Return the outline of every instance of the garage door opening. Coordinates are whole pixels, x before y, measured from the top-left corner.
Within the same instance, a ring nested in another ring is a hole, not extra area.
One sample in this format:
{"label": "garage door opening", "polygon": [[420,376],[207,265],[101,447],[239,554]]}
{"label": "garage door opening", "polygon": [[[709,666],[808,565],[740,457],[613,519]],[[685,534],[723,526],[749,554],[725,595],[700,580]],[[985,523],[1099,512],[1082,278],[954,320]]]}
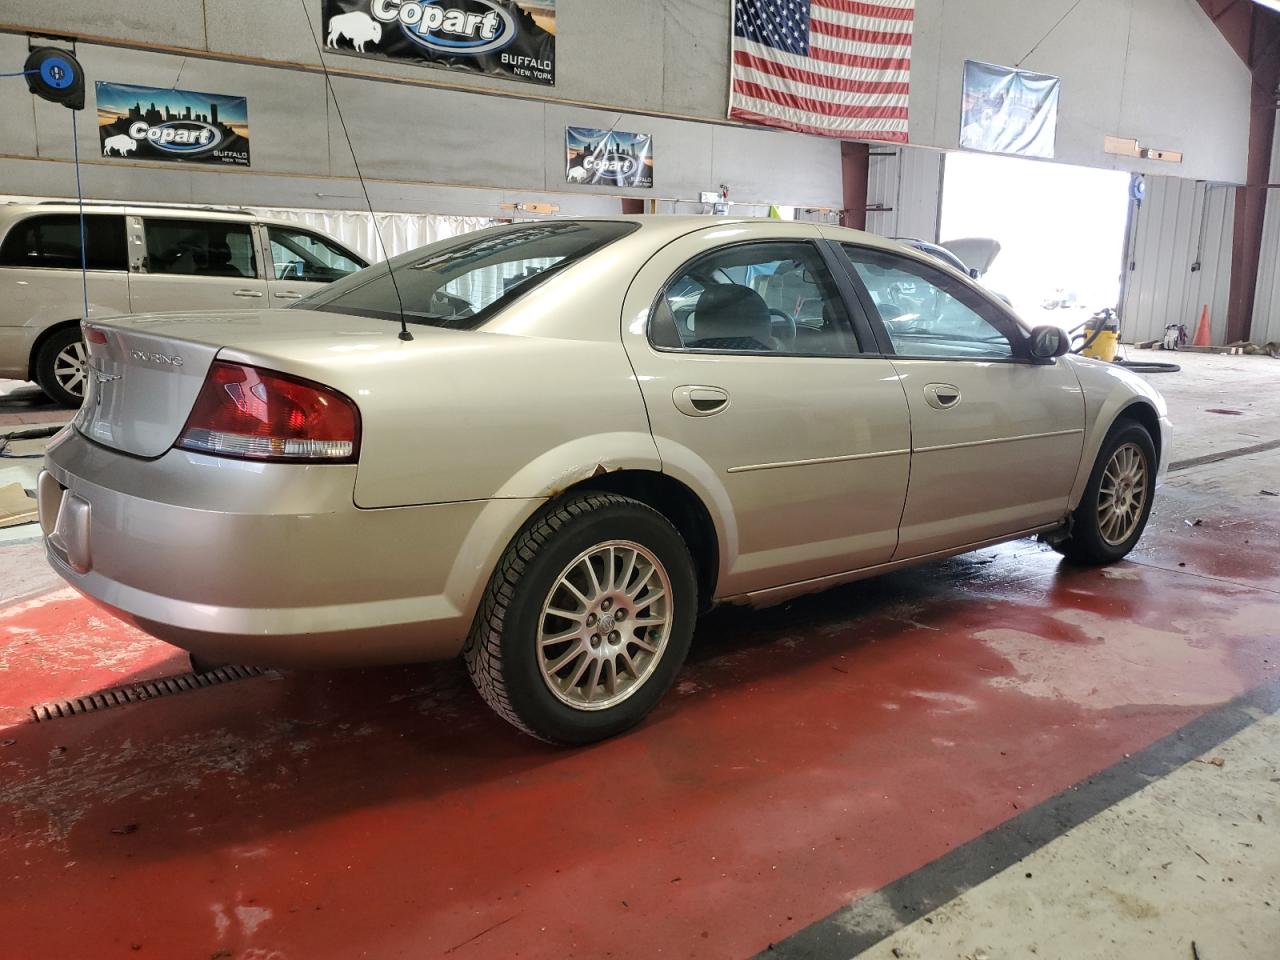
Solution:
{"label": "garage door opening", "polygon": [[1002,248],[982,283],[1009,298],[1017,311],[1031,324],[1050,323],[1071,329],[1105,306],[1115,308],[1119,302],[1129,203],[1130,177],[1127,173],[983,154],[951,153],[945,158],[940,233],[944,241],[973,237],[994,238]]}

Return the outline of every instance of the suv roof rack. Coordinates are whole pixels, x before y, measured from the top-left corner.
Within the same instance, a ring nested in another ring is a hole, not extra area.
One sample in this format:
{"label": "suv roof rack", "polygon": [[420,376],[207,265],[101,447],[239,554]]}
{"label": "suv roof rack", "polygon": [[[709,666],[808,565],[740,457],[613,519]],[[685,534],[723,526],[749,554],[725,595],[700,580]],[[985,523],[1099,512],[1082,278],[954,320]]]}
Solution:
{"label": "suv roof rack", "polygon": [[[243,207],[219,207],[208,205],[193,205],[175,204],[152,201],[97,200],[85,199],[82,204],[86,207],[98,206],[129,207],[144,207],[167,209],[180,209],[216,213],[229,213],[252,216],[249,210]],[[35,201],[35,205],[64,205],[79,206],[80,202],[75,198],[65,198],[61,199],[47,199]],[[18,205],[29,201],[8,201]]]}

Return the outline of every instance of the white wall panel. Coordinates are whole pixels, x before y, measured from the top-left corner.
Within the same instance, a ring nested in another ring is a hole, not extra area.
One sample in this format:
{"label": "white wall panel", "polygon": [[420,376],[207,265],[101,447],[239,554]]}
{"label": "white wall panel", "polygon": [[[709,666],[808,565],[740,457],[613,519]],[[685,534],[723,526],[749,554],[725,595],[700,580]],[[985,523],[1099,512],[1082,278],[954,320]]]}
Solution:
{"label": "white wall panel", "polygon": [[[1257,343],[1280,342],[1280,191],[1269,189],[1266,204],[1257,286],[1250,339]],[[1269,183],[1280,183],[1280,125],[1277,125],[1273,147]]]}
{"label": "white wall panel", "polygon": [[1121,335],[1126,342],[1160,339],[1167,324],[1180,323],[1186,326],[1189,338],[1194,336],[1203,306],[1209,306],[1212,342],[1224,343],[1234,214],[1234,188],[1171,177],[1148,177],[1145,199],[1134,217],[1130,257],[1133,268],[1127,273],[1121,320]]}
{"label": "white wall panel", "polygon": [[937,242],[944,153],[920,148],[873,146],[869,160],[868,205],[885,207],[883,211],[869,211],[867,215],[867,231],[890,237],[908,237]]}

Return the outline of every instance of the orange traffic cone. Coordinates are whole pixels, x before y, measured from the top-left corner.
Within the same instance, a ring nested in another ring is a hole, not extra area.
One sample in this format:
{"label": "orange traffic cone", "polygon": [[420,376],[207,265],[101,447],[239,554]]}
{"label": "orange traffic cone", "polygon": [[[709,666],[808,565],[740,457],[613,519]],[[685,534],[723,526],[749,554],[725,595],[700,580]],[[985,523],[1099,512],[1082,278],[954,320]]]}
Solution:
{"label": "orange traffic cone", "polygon": [[1193,345],[1199,347],[1206,347],[1211,345],[1211,336],[1208,307],[1207,304],[1203,306],[1201,315],[1193,341]]}

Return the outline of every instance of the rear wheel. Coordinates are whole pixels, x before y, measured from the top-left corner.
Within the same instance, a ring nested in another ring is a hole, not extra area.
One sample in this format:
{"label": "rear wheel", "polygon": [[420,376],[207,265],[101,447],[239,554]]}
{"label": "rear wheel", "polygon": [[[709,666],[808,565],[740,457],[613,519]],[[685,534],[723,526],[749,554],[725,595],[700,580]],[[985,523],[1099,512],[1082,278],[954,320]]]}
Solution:
{"label": "rear wheel", "polygon": [[588,493],[553,508],[530,524],[508,549],[492,579],[466,647],[465,658],[472,679],[484,699],[502,717],[529,734],[554,743],[583,744],[609,737],[637,724],[667,692],[688,652],[695,620],[697,591],[693,562],[682,538],[666,518],[638,501],[612,494]]}
{"label": "rear wheel", "polygon": [[1152,509],[1157,460],[1153,441],[1147,430],[1139,424],[1127,420],[1114,427],[1102,447],[1081,501],[1072,516],[1072,525],[1068,535],[1054,544],[1055,549],[1078,563],[1103,564],[1117,561],[1129,553],[1142,535]]}
{"label": "rear wheel", "polygon": [[61,406],[79,407],[83,400],[87,378],[90,373],[88,357],[79,326],[72,325],[49,336],[41,346],[36,358],[35,369],[36,382],[48,396]]}

